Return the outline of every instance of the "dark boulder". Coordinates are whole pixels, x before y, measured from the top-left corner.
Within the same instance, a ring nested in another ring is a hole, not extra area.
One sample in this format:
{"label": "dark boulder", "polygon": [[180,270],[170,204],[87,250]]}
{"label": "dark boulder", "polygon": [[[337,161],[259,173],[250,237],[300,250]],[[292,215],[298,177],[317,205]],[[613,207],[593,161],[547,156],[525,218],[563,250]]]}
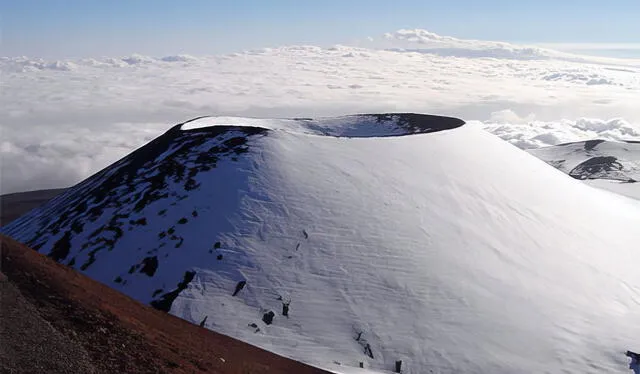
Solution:
{"label": "dark boulder", "polygon": [[243,280],[243,281],[238,282],[236,286],[235,290],[232,296],[236,296],[245,286],[246,285],[246,281]]}
{"label": "dark boulder", "polygon": [[264,323],[268,325],[272,324],[275,314],[273,311],[270,311],[266,313],[265,312],[262,319]]}

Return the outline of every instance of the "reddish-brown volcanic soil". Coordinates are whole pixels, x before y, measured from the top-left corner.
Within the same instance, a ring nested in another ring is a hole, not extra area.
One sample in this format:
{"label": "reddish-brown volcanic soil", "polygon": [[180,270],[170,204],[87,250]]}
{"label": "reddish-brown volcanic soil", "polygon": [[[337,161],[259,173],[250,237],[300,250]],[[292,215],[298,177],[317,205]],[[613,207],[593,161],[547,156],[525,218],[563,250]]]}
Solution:
{"label": "reddish-brown volcanic soil", "polygon": [[0,275],[0,372],[15,373],[91,373],[198,373],[326,373],[326,372],[279,356],[223,335],[215,333],[144,305],[122,294],[46,257],[7,237],[0,236],[1,247],[0,268],[6,277]]}

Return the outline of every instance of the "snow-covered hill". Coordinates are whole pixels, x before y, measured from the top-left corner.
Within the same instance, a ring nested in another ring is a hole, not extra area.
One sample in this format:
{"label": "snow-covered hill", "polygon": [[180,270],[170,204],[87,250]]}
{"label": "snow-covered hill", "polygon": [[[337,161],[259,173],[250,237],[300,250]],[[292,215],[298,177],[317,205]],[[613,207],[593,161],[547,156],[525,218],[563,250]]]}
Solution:
{"label": "snow-covered hill", "polygon": [[41,208],[3,228],[3,232],[138,299],[186,319],[287,356],[321,366],[355,373],[360,362],[373,371],[392,370],[396,360],[402,360],[404,373],[629,372],[625,350],[640,350],[640,274],[636,265],[640,240],[640,202],[586,186],[474,125],[463,125],[461,120],[417,115],[367,115],[320,119],[266,120],[239,118],[202,118],[173,128],[149,144],[69,190]]}
{"label": "snow-covered hill", "polygon": [[640,142],[629,141],[625,142],[616,142],[600,140],[587,141],[568,143],[555,146],[527,150],[532,154],[573,177],[582,180],[591,185],[602,188],[640,200]]}

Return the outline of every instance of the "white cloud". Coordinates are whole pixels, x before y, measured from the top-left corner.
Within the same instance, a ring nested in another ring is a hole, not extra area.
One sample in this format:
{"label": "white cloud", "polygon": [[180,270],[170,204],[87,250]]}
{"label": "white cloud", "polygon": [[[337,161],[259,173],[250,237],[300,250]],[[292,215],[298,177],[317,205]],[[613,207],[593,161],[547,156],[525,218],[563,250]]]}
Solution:
{"label": "white cloud", "polygon": [[0,143],[1,162],[0,189],[2,193],[60,187],[66,187],[83,179],[115,161],[159,135],[169,127],[169,123],[151,124],[115,123],[104,129],[92,127],[88,124],[75,124],[53,127],[33,125],[28,132],[18,128],[3,127]]}
{"label": "white cloud", "polygon": [[616,141],[640,139],[640,127],[619,118],[607,120],[588,118],[580,118],[576,120],[564,120],[549,122],[540,121],[510,122],[488,121],[484,123],[477,123],[490,132],[519,147],[525,149],[536,148],[576,141],[596,139],[600,139]]}
{"label": "white cloud", "polygon": [[402,40],[420,44],[439,43],[470,43],[474,41],[463,41],[463,40],[447,36],[441,36],[423,29],[401,29],[391,33],[387,33],[384,35],[386,39],[393,40]]}
{"label": "white cloud", "polygon": [[[640,45],[636,43],[602,44],[593,43],[589,44],[545,44],[527,45],[493,41],[462,39],[447,36],[443,36],[421,29],[404,29],[391,33],[386,33],[382,39],[366,42],[362,45],[381,49],[398,50],[434,54],[444,56],[481,58],[492,58],[526,60],[557,60],[594,64],[625,65],[630,64],[640,66],[640,56],[637,52]],[[635,56],[636,60],[628,61],[621,61],[620,59],[582,55],[583,52],[596,51],[637,51],[629,56]],[[585,46],[587,49],[580,49],[579,46]]]}
{"label": "white cloud", "polygon": [[[382,39],[396,51],[344,46],[331,47],[297,46],[257,50],[218,56],[170,56],[158,58],[136,55],[123,58],[84,59],[69,61],[50,61],[20,57],[0,57],[1,88],[0,93],[2,143],[2,192],[67,185],[76,182],[123,155],[172,124],[201,115],[234,115],[264,117],[314,116],[369,112],[406,111],[449,115],[486,123],[487,128],[515,144],[526,147],[598,136],[610,138],[639,137],[640,112],[636,109],[640,90],[640,62],[564,55],[504,43],[462,40],[416,30],[403,30]],[[603,128],[598,130],[588,126],[581,118],[602,118]],[[413,51],[398,49],[397,43],[414,44]],[[440,51],[429,51],[429,43],[435,43]]]}
{"label": "white cloud", "polygon": [[491,41],[469,40],[440,35],[421,29],[402,29],[395,32],[385,34],[384,38],[369,44],[379,49],[384,49],[396,51],[408,51],[432,54],[442,56],[472,58],[500,58],[524,60],[542,60],[560,56],[564,54],[534,46],[515,45],[507,43]]}
{"label": "white cloud", "polygon": [[535,118],[535,114],[531,113],[525,117],[520,116],[511,109],[506,109],[491,113],[489,120],[489,123],[512,124],[520,124],[532,122]]}

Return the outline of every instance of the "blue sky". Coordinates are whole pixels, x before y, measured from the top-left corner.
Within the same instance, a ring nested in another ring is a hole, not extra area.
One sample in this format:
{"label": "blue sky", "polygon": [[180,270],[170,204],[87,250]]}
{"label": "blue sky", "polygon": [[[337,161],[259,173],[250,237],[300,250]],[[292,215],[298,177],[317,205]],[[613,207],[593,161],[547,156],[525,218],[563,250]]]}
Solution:
{"label": "blue sky", "polygon": [[192,1],[166,0],[0,0],[0,21],[2,36],[1,56],[22,55],[51,58],[126,55],[136,53],[155,55],[224,53],[254,48],[294,44],[326,45],[351,42],[403,28],[422,28],[443,35],[467,38],[520,42],[565,43],[640,43],[640,0],[538,0],[534,1],[502,0],[446,0],[432,1],[326,0],[322,1],[288,0],[196,0]]}

